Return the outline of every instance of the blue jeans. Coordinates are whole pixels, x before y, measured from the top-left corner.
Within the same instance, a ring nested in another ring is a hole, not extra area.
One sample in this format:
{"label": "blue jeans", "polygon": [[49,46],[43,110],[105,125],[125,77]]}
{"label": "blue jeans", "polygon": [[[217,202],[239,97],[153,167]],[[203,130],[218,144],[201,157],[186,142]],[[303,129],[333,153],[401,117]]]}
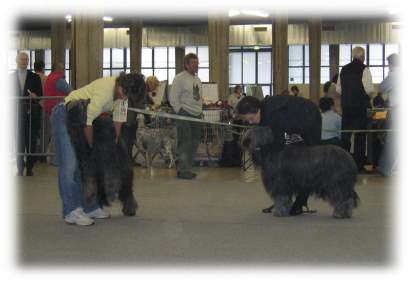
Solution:
{"label": "blue jeans", "polygon": [[85,204],[81,189],[81,180],[79,167],[74,148],[71,142],[66,125],[66,109],[63,103],[56,105],[53,110],[52,117],[52,134],[54,138],[56,154],[58,161],[58,175],[59,191],[63,206],[63,215],[64,217],[72,211],[79,207],[83,208],[86,213],[94,210],[100,207],[97,203],[90,206],[85,207]]}

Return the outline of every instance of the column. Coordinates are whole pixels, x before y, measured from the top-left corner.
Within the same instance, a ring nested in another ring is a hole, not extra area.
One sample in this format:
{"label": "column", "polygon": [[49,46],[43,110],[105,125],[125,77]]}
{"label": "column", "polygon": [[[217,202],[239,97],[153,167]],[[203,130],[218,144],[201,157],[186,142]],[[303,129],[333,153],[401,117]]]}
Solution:
{"label": "column", "polygon": [[280,16],[278,15],[274,17],[272,27],[272,53],[273,75],[273,94],[276,95],[280,94],[284,91],[288,90],[288,16]]}
{"label": "column", "polygon": [[130,60],[131,72],[136,72],[141,73],[142,49],[142,38],[143,24],[141,20],[132,20],[130,27],[129,37],[130,39]]}
{"label": "column", "polygon": [[225,17],[221,16],[209,16],[208,21],[209,64],[209,80],[218,84],[219,99],[226,100],[229,94],[229,70],[228,72],[229,64],[228,50],[229,48],[229,19]]}
{"label": "column", "polygon": [[309,35],[309,53],[310,73],[309,71],[310,77],[310,100],[314,102],[317,106],[320,98],[320,77],[321,55],[321,21],[318,19],[312,19],[308,21]]}
{"label": "column", "polygon": [[104,26],[102,16],[91,16],[77,15],[73,17],[72,26],[72,51],[73,63],[72,68],[72,84],[74,88],[79,88],[97,79],[102,77],[103,51],[103,31]]}
{"label": "column", "polygon": [[61,17],[62,18],[56,18],[51,21],[51,61],[53,67],[55,63],[59,62],[65,65],[66,40],[66,22],[65,18]]}

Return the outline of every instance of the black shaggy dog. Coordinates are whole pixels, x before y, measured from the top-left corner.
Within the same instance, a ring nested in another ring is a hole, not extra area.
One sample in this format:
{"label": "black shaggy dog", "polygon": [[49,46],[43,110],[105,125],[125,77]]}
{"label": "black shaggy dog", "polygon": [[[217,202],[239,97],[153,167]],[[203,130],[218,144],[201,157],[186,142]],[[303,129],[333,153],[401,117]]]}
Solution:
{"label": "black shaggy dog", "polygon": [[[68,103],[67,108],[67,128],[71,138],[79,165],[81,180],[81,186],[84,197],[86,203],[91,204],[97,200],[100,204],[108,205],[117,198],[122,202],[123,206],[122,213],[127,216],[134,216],[138,206],[133,194],[133,164],[131,158],[131,151],[137,126],[133,115],[128,115],[127,122],[122,125],[121,133],[117,145],[115,142],[116,135],[113,119],[109,116],[100,116],[93,121],[93,144],[92,149],[87,142],[84,133],[84,129],[86,122],[86,113],[89,100],[79,100]],[[137,74],[119,79],[132,81],[124,84],[129,87],[125,91],[128,96],[128,105],[131,107],[139,107],[144,97],[145,85],[143,75]]]}
{"label": "black shaggy dog", "polygon": [[242,145],[251,153],[254,164],[260,167],[262,179],[266,191],[274,201],[273,212],[275,216],[288,216],[292,205],[292,196],[305,193],[312,194],[328,202],[334,207],[333,218],[350,218],[352,214],[352,209],[358,206],[359,198],[354,189],[357,175],[357,167],[350,154],[338,146],[331,145],[303,146],[283,145],[279,143],[270,128],[264,127],[256,127],[247,131],[242,140]]}

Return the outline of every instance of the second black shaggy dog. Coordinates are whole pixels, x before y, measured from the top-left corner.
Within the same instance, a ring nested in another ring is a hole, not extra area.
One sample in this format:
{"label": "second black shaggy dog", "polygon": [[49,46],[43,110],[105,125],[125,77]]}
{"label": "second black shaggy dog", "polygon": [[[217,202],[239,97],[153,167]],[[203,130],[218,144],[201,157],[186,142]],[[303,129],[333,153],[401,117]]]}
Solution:
{"label": "second black shaggy dog", "polygon": [[338,146],[330,145],[308,146],[295,146],[291,145],[283,146],[277,142],[272,131],[265,127],[257,127],[247,131],[242,141],[242,145],[250,151],[255,165],[261,167],[261,175],[265,189],[274,201],[274,207],[273,212],[275,216],[289,216],[293,196],[306,193],[314,195],[329,202],[333,207],[333,218],[350,218],[352,214],[352,209],[357,207],[359,198],[354,189],[357,175],[357,167],[350,154]]}

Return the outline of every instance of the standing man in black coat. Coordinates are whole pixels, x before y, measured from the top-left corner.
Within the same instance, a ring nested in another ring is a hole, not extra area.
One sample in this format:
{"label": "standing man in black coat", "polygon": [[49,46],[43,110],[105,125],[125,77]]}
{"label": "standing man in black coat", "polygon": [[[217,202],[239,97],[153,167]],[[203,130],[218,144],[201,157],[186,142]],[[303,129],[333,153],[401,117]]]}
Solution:
{"label": "standing man in black coat", "polygon": [[[341,70],[337,83],[336,91],[341,95],[342,121],[342,130],[350,130],[367,129],[367,108],[370,108],[370,95],[375,91],[372,82],[372,77],[369,68],[364,64],[365,58],[365,50],[361,47],[357,46],[352,51],[352,62],[344,66]],[[363,171],[366,160],[365,156],[366,140],[366,134],[361,132],[354,134],[354,152],[353,156],[359,171]],[[342,145],[345,150],[350,152],[351,144],[351,132],[343,132],[341,136]]]}
{"label": "standing man in black coat", "polygon": [[[38,100],[36,98],[43,95],[41,80],[38,75],[28,70],[27,69],[29,58],[27,54],[23,52],[19,52],[16,59],[17,65],[17,71],[11,75],[13,82],[15,85],[15,97],[28,97],[32,99],[17,99],[17,152],[20,153],[17,157],[18,176],[22,176],[25,167],[26,169],[26,176],[33,176],[33,169],[35,160],[35,156],[30,155],[36,153],[36,144],[41,124],[41,107]],[[22,153],[26,153],[28,155],[22,155]],[[26,156],[26,161],[24,161],[24,156]]]}

